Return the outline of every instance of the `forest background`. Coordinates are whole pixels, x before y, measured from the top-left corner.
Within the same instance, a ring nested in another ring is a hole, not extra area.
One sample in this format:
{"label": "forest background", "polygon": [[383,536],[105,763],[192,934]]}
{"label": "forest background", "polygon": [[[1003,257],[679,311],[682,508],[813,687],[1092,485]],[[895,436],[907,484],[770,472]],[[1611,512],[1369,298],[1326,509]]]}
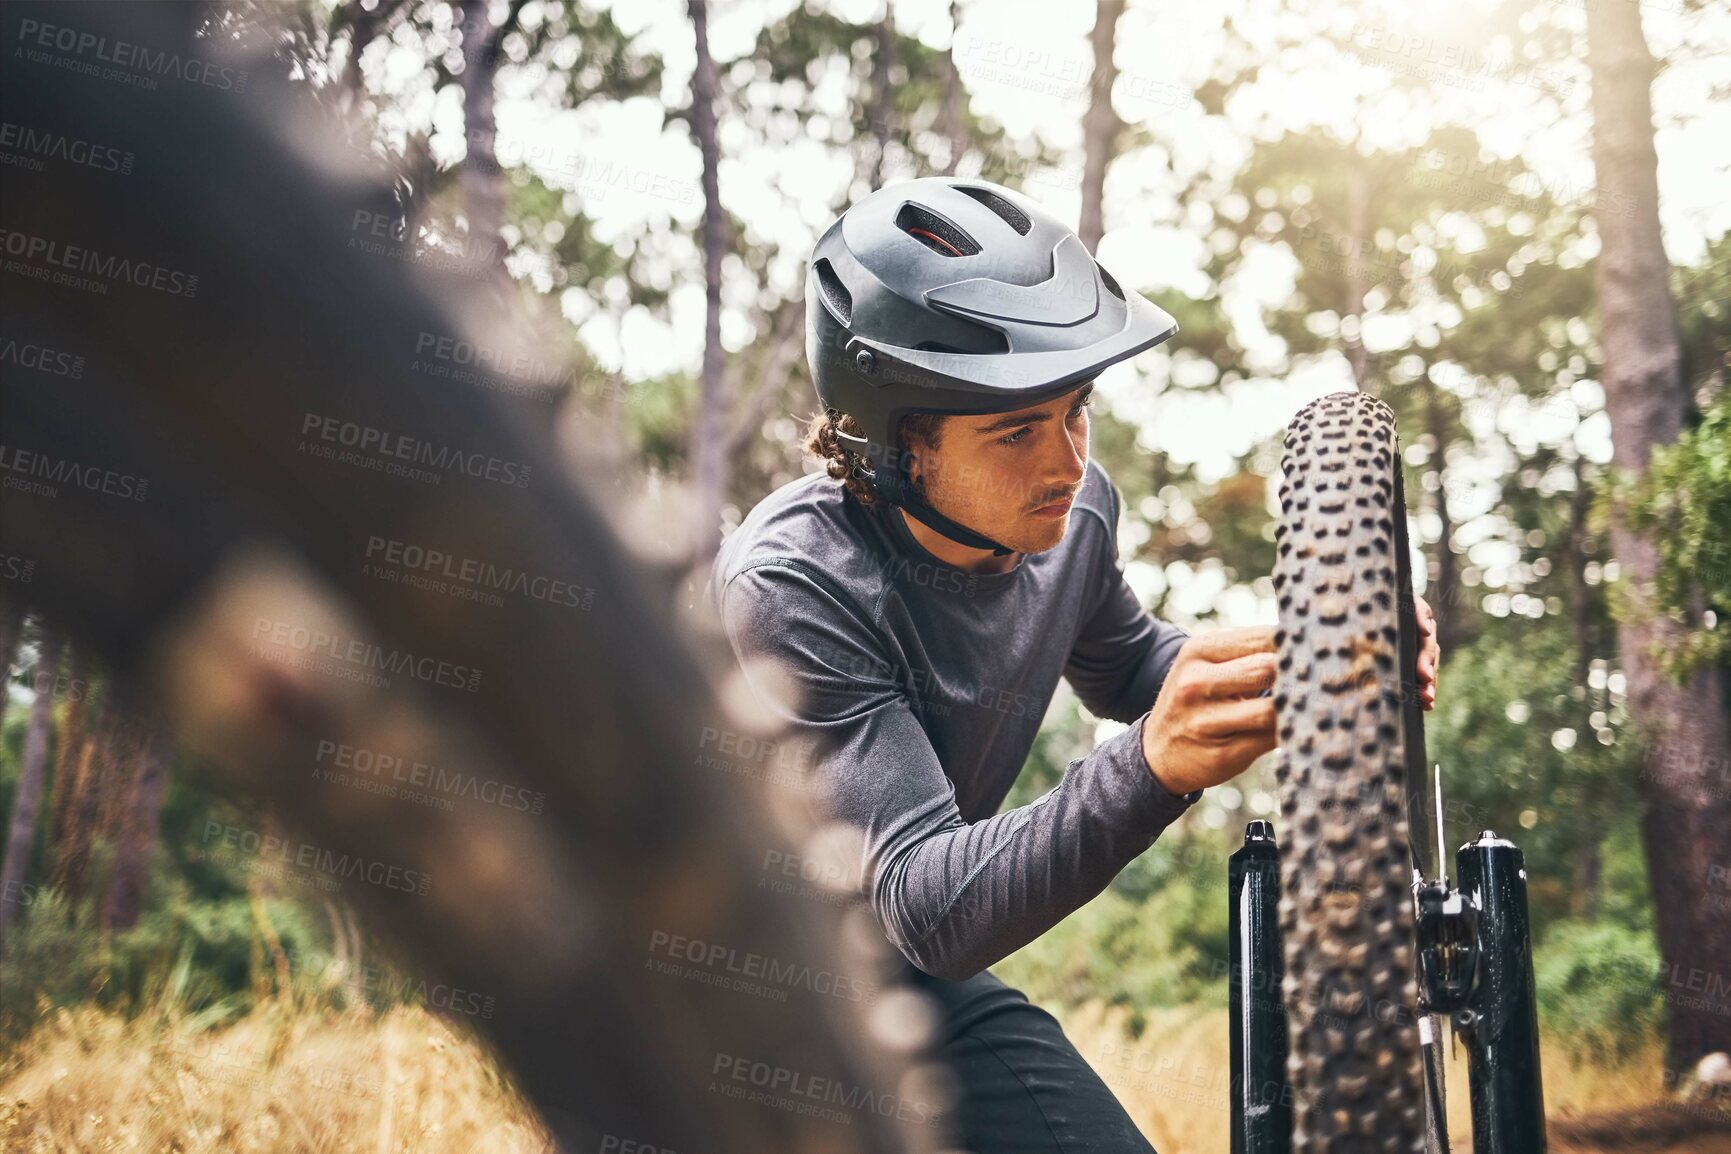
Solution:
{"label": "forest background", "polygon": [[[1451,848],[1491,827],[1521,843],[1529,870],[1549,1106],[1560,1115],[1634,1106],[1684,1091],[1700,1058],[1731,1047],[1731,405],[1724,393],[1731,338],[1731,8],[1698,0],[1553,0],[1160,3],[580,3],[573,0],[309,0],[219,6],[210,35],[264,37],[325,113],[399,175],[401,222],[416,259],[476,280],[535,322],[554,356],[467,364],[460,348],[432,350],[445,386],[509,392],[599,468],[643,551],[695,571],[759,498],[811,468],[798,445],[815,400],[803,357],[804,259],[817,235],[851,201],[886,182],[943,173],[1014,186],[1070,222],[1127,290],[1144,292],[1180,319],[1180,336],[1102,376],[1091,445],[1125,497],[1119,544],[1128,579],[1152,613],[1190,629],[1271,622],[1275,481],[1284,424],[1306,400],[1345,387],[1377,394],[1398,414],[1421,592],[1439,612],[1445,661],[1428,743],[1447,781],[1446,838]],[[196,1149],[318,1093],[339,1105],[281,1141],[413,1135],[413,1149],[465,1149],[489,1132],[534,1149],[536,1128],[464,1034],[471,1007],[428,988],[335,897],[269,877],[211,841],[210,829],[273,830],[273,816],[221,799],[164,729],[27,609],[32,573],[8,559],[0,643],[8,662],[0,789],[7,824],[0,907],[0,1134],[60,1109],[87,1133],[90,1095]],[[996,969],[1060,1016],[1162,1150],[1217,1149],[1225,1117],[1226,860],[1247,821],[1277,809],[1269,765],[1214,791],[1095,900]],[[1117,730],[1060,689],[1010,806],[1051,789],[1068,762]],[[96,1038],[139,1061],[64,1071]],[[454,1083],[440,1115],[411,1090]],[[391,1069],[403,1090],[361,1075]]]}

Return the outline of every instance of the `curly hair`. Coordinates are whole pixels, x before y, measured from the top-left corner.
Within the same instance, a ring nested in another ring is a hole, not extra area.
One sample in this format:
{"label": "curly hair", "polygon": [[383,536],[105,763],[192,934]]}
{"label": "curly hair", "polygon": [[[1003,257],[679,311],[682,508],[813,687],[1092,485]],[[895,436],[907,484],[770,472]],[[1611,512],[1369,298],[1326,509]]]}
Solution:
{"label": "curly hair", "polygon": [[[854,418],[827,407],[814,414],[805,433],[804,447],[809,454],[825,463],[825,471],[830,478],[841,481],[849,493],[863,505],[876,504],[877,497],[871,486],[860,474],[865,463],[861,455],[847,447],[837,436],[838,431],[859,437],[862,431]],[[898,448],[905,449],[914,444],[931,449],[939,448],[942,415],[934,413],[915,413],[903,417],[898,426]]]}

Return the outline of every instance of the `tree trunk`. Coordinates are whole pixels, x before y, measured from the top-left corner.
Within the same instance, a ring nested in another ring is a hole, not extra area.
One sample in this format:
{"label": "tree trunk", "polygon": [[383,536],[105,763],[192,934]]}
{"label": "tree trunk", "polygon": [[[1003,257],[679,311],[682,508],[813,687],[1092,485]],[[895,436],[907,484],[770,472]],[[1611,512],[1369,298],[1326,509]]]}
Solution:
{"label": "tree trunk", "polygon": [[173,739],[161,719],[152,718],[139,722],[139,735],[132,770],[132,782],[115,837],[115,856],[102,919],[105,928],[124,930],[136,924],[141,910],[143,897],[156,844],[161,812],[167,795],[173,752]]}
{"label": "tree trunk", "polygon": [[[24,604],[21,600],[3,599],[0,603],[0,691],[9,683],[14,659],[22,636],[25,616]],[[0,694],[0,716],[4,712],[6,698]]]}
{"label": "tree trunk", "polygon": [[55,763],[50,807],[49,842],[51,852],[58,856],[67,835],[75,792],[78,769],[85,748],[91,691],[89,662],[83,648],[75,645],[70,647],[69,673],[66,688],[68,707],[60,730]]}
{"label": "tree trunk", "polygon": [[1370,242],[1368,226],[1370,196],[1367,177],[1362,162],[1354,161],[1348,177],[1347,196],[1348,222],[1347,231],[1349,246],[1346,256],[1346,298],[1343,316],[1351,319],[1353,324],[1346,338],[1346,349],[1356,388],[1362,392],[1373,391],[1369,373],[1368,352],[1363,342],[1364,300],[1369,287],[1366,265],[1366,249]]}
{"label": "tree trunk", "polygon": [[722,266],[728,243],[727,223],[718,190],[717,73],[707,40],[707,0],[687,0],[695,35],[697,60],[693,81],[691,123],[702,157],[702,185],[705,202],[702,231],[706,304],[705,342],[689,458],[692,472],[692,557],[700,565],[711,556],[717,544],[720,510],[727,479],[724,441],[728,408],[724,385],[724,354],[720,334]]}
{"label": "tree trunk", "polygon": [[1084,151],[1085,155],[1079,235],[1088,252],[1095,253],[1103,233],[1103,186],[1107,167],[1115,156],[1123,124],[1112,104],[1112,91],[1118,74],[1114,57],[1116,27],[1125,7],[1125,0],[1098,0],[1096,22],[1090,36],[1094,62],[1090,88],[1090,101],[1083,120]]}
{"label": "tree trunk", "polygon": [[[760,378],[753,391],[741,404],[741,411],[725,441],[725,455],[729,460],[745,449],[749,440],[760,435],[766,409],[773,399],[783,395],[787,383],[804,354],[804,302],[797,297],[784,302],[773,314],[764,318],[756,343],[762,353],[751,370]],[[729,386],[729,392],[736,396],[740,395],[739,382],[736,378]]]}
{"label": "tree trunk", "polygon": [[98,840],[102,797],[113,778],[112,766],[121,716],[114,700],[111,682],[95,717],[88,726],[73,766],[69,789],[64,833],[55,847],[56,856],[53,883],[71,902],[77,902],[86,892],[94,848]]}
{"label": "tree trunk", "polygon": [[474,261],[487,264],[493,284],[504,284],[508,278],[504,263],[505,247],[501,234],[505,209],[505,185],[497,156],[496,79],[503,37],[514,27],[524,0],[514,0],[505,21],[495,30],[488,17],[488,0],[464,0],[461,10],[465,64],[463,76],[464,124],[467,151],[461,175],[461,186],[469,232],[469,254]]}
{"label": "tree trunk", "polygon": [[1446,450],[1449,443],[1450,431],[1437,386],[1425,378],[1427,430],[1435,446],[1438,485],[1435,508],[1440,524],[1436,554],[1437,562],[1434,591],[1429,599],[1437,618],[1438,642],[1444,656],[1460,651],[1467,639],[1465,628],[1466,616],[1459,574],[1459,558],[1452,546],[1452,521],[1448,505]]}
{"label": "tree trunk", "polygon": [[[143,753],[145,735],[136,697],[118,697],[112,716],[112,727],[109,732],[102,775],[89,783],[92,793],[90,810],[94,844],[112,850],[117,844],[125,826]],[[105,865],[112,866],[112,858]]]}
{"label": "tree trunk", "polygon": [[1571,916],[1581,919],[1592,919],[1596,914],[1602,871],[1602,837],[1595,828],[1584,835],[1581,844],[1577,846],[1574,857],[1574,873],[1569,905]]}
{"label": "tree trunk", "polygon": [[942,108],[943,131],[949,142],[949,154],[943,170],[944,175],[954,175],[967,148],[968,142],[965,123],[964,108],[965,95],[959,71],[955,60],[956,38],[959,34],[959,7],[956,0],[951,0],[949,8],[952,31],[951,46],[944,59],[944,100]]}
{"label": "tree trunk", "polygon": [[[1624,517],[1613,512],[1612,545],[1633,610],[1619,625],[1620,659],[1627,678],[1629,711],[1647,740],[1640,783],[1647,805],[1644,831],[1669,1008],[1669,1062],[1679,1071],[1713,1050],[1731,1050],[1731,998],[1726,991],[1731,945],[1731,920],[1711,905],[1710,881],[1731,857],[1731,791],[1727,791],[1727,749],[1731,749],[1719,666],[1704,667],[1682,686],[1667,677],[1653,657],[1656,649],[1676,646],[1684,626],[1650,613],[1645,604],[1658,566],[1655,545],[1630,530]],[[1625,211],[1596,214],[1602,246],[1596,273],[1604,363],[1602,377],[1613,434],[1615,467],[1633,474],[1645,470],[1653,448],[1674,442],[1681,430],[1684,408],[1678,323],[1660,227],[1650,89],[1655,67],[1641,28],[1639,8],[1625,4],[1593,4],[1587,10],[1589,68],[1592,76],[1593,148],[1599,204],[1627,206]]]}
{"label": "tree trunk", "polygon": [[[1575,490],[1571,497],[1570,512],[1571,531],[1567,546],[1570,583],[1569,613],[1576,643],[1573,679],[1577,685],[1586,686],[1596,645],[1592,620],[1590,588],[1586,578],[1587,555],[1586,546],[1589,535],[1589,518],[1592,499],[1592,487],[1582,459],[1575,462]],[[1589,696],[1588,709],[1598,708],[1596,700]]]}
{"label": "tree trunk", "polygon": [[885,0],[884,14],[876,29],[876,46],[873,59],[872,98],[870,116],[873,145],[869,182],[874,191],[882,185],[884,165],[892,129],[894,92],[890,74],[895,62],[895,37],[893,15],[889,0]]}
{"label": "tree trunk", "polygon": [[[1586,578],[1589,519],[1592,491],[1583,460],[1578,458],[1575,463],[1575,489],[1570,501],[1570,535],[1567,544],[1567,563],[1569,567],[1569,614],[1576,645],[1571,681],[1584,692],[1578,722],[1584,733],[1592,730],[1587,718],[1598,709],[1609,710],[1608,691],[1602,697],[1588,686],[1591,665],[1596,649],[1596,631],[1593,626],[1591,590]],[[1591,918],[1596,910],[1602,870],[1602,831],[1598,822],[1592,822],[1576,852],[1574,881],[1569,908],[1573,917]],[[1582,808],[1588,812],[1597,812],[1599,807],[1591,795]]]}
{"label": "tree trunk", "polygon": [[9,930],[24,901],[23,887],[27,878],[44,787],[52,725],[55,683],[62,648],[59,632],[45,625],[42,633],[40,654],[33,679],[36,691],[27,724],[18,781],[10,817],[4,857],[0,864],[0,951],[4,946]]}

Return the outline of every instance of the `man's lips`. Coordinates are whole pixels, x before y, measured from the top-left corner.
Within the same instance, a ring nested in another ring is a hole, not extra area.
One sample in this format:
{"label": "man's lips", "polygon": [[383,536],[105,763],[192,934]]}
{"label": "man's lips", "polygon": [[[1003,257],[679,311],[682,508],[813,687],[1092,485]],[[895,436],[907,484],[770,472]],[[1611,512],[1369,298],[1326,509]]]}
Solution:
{"label": "man's lips", "polygon": [[1067,497],[1056,502],[1039,507],[1032,511],[1032,515],[1041,517],[1056,518],[1067,514],[1073,503],[1074,497]]}

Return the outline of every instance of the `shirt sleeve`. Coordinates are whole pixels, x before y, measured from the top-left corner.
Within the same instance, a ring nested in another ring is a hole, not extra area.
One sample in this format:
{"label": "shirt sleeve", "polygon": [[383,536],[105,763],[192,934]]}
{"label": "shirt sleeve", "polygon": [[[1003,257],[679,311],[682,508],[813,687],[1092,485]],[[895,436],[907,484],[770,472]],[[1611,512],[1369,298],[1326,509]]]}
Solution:
{"label": "shirt sleeve", "polygon": [[[795,739],[814,741],[820,751],[812,784],[827,817],[859,830],[860,883],[886,936],[914,965],[938,978],[957,980],[974,975],[1034,939],[1099,892],[1191,803],[1160,785],[1142,756],[1140,722],[1069,765],[1058,787],[1027,805],[972,824],[962,819],[951,784],[868,617],[818,575],[793,565],[774,563],[747,569],[729,581],[721,596],[722,621],[757,695],[795,731]],[[763,658],[779,667],[780,679],[764,676]]]}
{"label": "shirt sleeve", "polygon": [[1102,575],[1097,602],[1077,637],[1064,670],[1065,677],[1089,711],[1098,716],[1129,723],[1150,711],[1180,648],[1190,635],[1184,630],[1155,618],[1143,607],[1125,579],[1116,544],[1118,493],[1114,486],[1111,518],[1107,525],[1103,562],[1097,569]]}

